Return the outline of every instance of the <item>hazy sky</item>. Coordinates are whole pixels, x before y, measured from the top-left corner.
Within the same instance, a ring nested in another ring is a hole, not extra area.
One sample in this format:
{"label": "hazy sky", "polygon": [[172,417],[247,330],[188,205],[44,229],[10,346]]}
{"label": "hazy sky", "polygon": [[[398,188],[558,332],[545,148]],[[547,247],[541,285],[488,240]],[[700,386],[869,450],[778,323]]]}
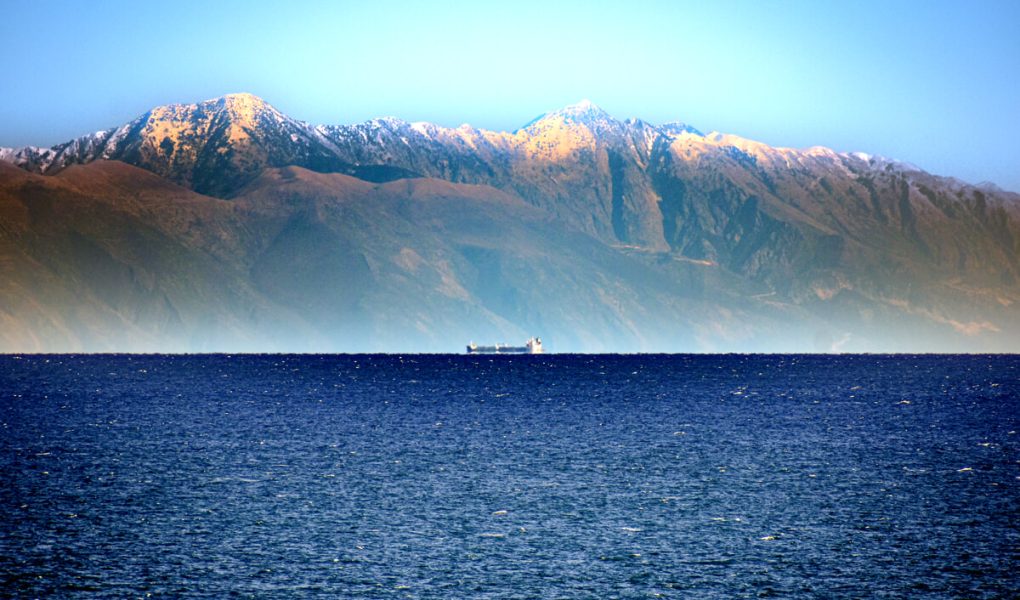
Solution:
{"label": "hazy sky", "polygon": [[60,2],[1,0],[0,41],[7,57],[0,92],[0,145],[49,145],[91,131],[121,124],[156,105],[201,100],[240,90],[258,94],[290,116],[315,123],[348,123],[385,115],[455,126],[466,121],[483,128],[513,130],[541,113],[587,97],[618,117],[637,116],[654,123],[681,119],[705,131],[720,130],[784,146],[826,145],[841,151],[860,150],[909,161],[933,172],[977,182],[988,180],[1020,192],[1020,1],[739,2],[598,1],[428,2],[423,1],[321,2],[134,1]]}

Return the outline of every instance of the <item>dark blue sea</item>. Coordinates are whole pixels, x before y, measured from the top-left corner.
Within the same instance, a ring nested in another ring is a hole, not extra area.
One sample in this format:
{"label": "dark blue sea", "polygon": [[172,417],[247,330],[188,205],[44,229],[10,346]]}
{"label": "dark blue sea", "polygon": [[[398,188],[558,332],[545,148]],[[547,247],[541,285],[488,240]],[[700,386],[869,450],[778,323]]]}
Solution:
{"label": "dark blue sea", "polygon": [[1020,588],[1020,356],[249,356],[135,356],[0,356],[0,597],[333,598],[1017,598]]}

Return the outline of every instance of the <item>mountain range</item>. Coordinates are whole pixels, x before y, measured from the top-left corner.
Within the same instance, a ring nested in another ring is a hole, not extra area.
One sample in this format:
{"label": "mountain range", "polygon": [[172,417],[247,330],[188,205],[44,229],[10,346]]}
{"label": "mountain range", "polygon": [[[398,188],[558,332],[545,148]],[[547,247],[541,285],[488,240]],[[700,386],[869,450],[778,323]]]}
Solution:
{"label": "mountain range", "polygon": [[704,133],[682,122],[655,125],[636,119],[618,120],[587,100],[543,115],[511,133],[382,118],[355,125],[315,126],[291,118],[251,94],[234,94],[202,103],[156,107],[129,123],[53,146],[0,149],[0,351],[458,351],[469,341],[519,343],[540,334],[553,351],[1013,351],[1020,351],[1020,196],[989,185],[976,186],[933,175],[907,163],[819,147],[802,150],[780,148],[719,132]]}

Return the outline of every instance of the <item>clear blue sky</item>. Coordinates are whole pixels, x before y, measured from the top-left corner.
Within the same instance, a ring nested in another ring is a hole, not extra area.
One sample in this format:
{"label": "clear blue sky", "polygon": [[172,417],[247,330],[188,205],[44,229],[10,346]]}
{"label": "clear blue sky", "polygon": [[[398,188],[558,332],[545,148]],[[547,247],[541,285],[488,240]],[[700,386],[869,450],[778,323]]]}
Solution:
{"label": "clear blue sky", "polygon": [[654,123],[681,119],[702,129],[734,133],[776,145],[803,147],[820,144],[842,151],[860,150],[909,161],[933,172],[976,182],[988,180],[1020,192],[1020,1],[738,2],[624,1],[535,2],[427,1],[318,2],[142,1],[48,2],[1,0],[0,40],[6,58],[0,92],[0,145],[49,145],[91,131],[121,124],[155,105],[201,100],[240,90],[257,94],[293,117],[316,123],[350,123],[385,114],[453,126],[466,122],[489,129],[514,129],[539,114],[587,97],[618,117],[638,116]]}

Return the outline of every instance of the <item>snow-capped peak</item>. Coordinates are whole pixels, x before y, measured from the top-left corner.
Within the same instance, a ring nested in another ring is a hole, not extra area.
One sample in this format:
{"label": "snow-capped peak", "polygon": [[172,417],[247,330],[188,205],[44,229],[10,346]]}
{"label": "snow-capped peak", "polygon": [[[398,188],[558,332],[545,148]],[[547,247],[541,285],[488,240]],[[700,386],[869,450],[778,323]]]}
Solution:
{"label": "snow-capped peak", "polygon": [[680,121],[670,121],[659,126],[660,130],[669,135],[680,135],[686,133],[692,134],[698,136],[705,136],[702,132],[688,124]]}
{"label": "snow-capped peak", "polygon": [[242,107],[259,110],[268,108],[272,109],[271,105],[262,98],[250,93],[244,92],[227,94],[209,101],[209,103],[218,103],[230,107]]}
{"label": "snow-capped peak", "polygon": [[892,158],[861,152],[851,152],[843,155],[867,163],[873,167],[881,167],[883,168],[891,166],[898,169],[906,171],[922,171],[924,170],[912,163]]}
{"label": "snow-capped peak", "polygon": [[550,123],[554,122],[570,124],[578,124],[590,126],[595,125],[614,125],[619,123],[615,118],[598,106],[586,99],[557,110],[543,114],[523,126],[522,131],[540,123]]}
{"label": "snow-capped peak", "polygon": [[601,110],[600,108],[588,99],[583,99],[578,102],[570,105],[561,110],[564,112],[588,112],[594,110]]}
{"label": "snow-capped peak", "polygon": [[580,101],[549,114],[578,118],[612,119],[611,115],[589,100],[583,99]]}
{"label": "snow-capped peak", "polygon": [[391,116],[384,116],[371,119],[363,123],[362,125],[372,129],[387,129],[391,130],[400,129],[410,125],[408,122],[397,117]]}

